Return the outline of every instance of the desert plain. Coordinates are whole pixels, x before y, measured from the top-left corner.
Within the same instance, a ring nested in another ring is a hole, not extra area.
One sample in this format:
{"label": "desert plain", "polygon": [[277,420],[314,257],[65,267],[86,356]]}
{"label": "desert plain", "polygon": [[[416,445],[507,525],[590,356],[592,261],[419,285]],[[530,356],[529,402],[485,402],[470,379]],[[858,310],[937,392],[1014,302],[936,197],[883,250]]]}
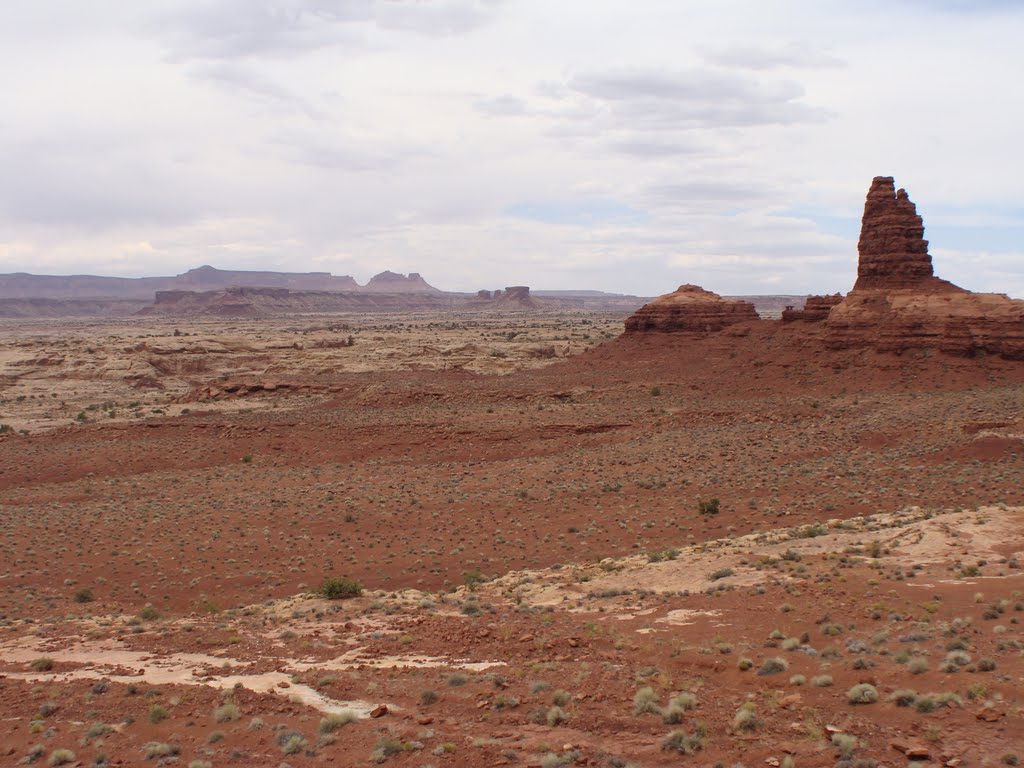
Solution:
{"label": "desert plain", "polygon": [[648,766],[1016,765],[1024,751],[1022,617],[1024,613],[1024,364],[997,356],[824,348],[818,326],[753,319],[708,336],[621,334],[624,314],[561,310],[517,312],[405,313],[239,319],[166,317],[16,321],[0,326],[0,759],[3,764],[153,765]]}

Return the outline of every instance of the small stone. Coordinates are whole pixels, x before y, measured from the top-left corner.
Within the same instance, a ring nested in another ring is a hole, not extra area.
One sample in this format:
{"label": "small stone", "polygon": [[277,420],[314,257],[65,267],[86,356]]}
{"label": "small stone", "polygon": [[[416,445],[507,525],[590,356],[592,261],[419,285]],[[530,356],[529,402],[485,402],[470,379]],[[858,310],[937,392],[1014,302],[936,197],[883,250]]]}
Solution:
{"label": "small stone", "polygon": [[369,712],[369,716],[374,719],[382,717],[389,713],[389,708],[385,704],[380,704],[374,708]]}

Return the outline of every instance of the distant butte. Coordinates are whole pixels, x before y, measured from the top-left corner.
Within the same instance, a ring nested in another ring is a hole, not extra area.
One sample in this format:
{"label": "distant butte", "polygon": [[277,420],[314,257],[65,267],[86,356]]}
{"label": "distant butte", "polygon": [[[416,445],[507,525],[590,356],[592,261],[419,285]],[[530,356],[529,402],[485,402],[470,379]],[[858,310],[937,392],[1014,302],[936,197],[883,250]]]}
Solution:
{"label": "distant butte", "polygon": [[626,334],[661,333],[681,333],[696,336],[705,336],[740,322],[757,320],[758,316],[753,304],[739,299],[728,299],[694,285],[682,285],[675,291],[660,297],[642,307],[626,320],[625,327]]}

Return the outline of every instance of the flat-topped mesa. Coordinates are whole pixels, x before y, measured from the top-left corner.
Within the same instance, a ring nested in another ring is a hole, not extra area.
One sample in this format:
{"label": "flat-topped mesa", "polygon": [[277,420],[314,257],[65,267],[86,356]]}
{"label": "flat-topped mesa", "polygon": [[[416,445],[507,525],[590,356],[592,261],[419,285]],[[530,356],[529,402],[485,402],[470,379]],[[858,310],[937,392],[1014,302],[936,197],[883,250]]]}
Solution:
{"label": "flat-topped mesa", "polygon": [[727,299],[694,285],[681,285],[675,292],[660,297],[642,307],[625,321],[626,334],[661,333],[679,333],[697,336],[706,336],[737,323],[759,319],[754,305],[749,302],[736,299]]}
{"label": "flat-topped mesa", "polygon": [[879,176],[874,178],[866,198],[858,249],[859,253],[858,276],[855,288],[901,288],[912,287],[933,277],[932,261],[928,251],[928,241],[924,239],[924,227],[922,217],[917,214],[916,207],[903,188],[896,191],[893,177]]}

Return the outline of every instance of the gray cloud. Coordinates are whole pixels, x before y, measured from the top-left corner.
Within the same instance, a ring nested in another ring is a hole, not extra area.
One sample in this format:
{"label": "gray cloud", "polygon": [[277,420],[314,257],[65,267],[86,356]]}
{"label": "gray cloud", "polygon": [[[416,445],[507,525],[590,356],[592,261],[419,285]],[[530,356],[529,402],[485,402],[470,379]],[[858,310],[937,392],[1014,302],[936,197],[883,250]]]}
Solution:
{"label": "gray cloud", "polygon": [[711,203],[717,205],[723,203],[748,205],[752,202],[765,199],[768,191],[758,186],[725,180],[695,180],[686,182],[667,184],[659,184],[648,186],[643,193],[646,197],[663,204],[675,204],[690,207]]}
{"label": "gray cloud", "polygon": [[781,67],[804,68],[811,69],[846,66],[844,60],[826,52],[801,43],[790,43],[783,47],[771,48],[752,46],[740,46],[736,45],[724,48],[705,50],[702,57],[708,62],[723,67],[757,70],[767,70]]}
{"label": "gray cloud", "polygon": [[708,151],[707,147],[697,142],[662,140],[649,140],[645,137],[616,140],[607,143],[606,147],[611,151],[639,158],[648,158],[659,159],[687,155],[691,155]]}
{"label": "gray cloud", "polygon": [[489,22],[504,0],[435,0],[431,2],[422,2],[418,0],[379,0],[375,4],[375,19],[378,26],[384,29],[405,30],[428,36],[447,36],[467,33]]}
{"label": "gray cloud", "polygon": [[252,98],[269,106],[278,111],[301,113],[312,119],[321,120],[327,115],[298,94],[251,68],[234,62],[217,61],[215,62],[204,62],[191,69],[189,75],[192,79],[222,88],[232,93]]}
{"label": "gray cloud", "polygon": [[597,102],[611,116],[614,123],[635,129],[655,129],[690,127],[729,127],[780,124],[784,125],[825,119],[828,112],[800,101],[805,92],[800,84],[792,81],[763,82],[747,75],[711,69],[694,69],[681,72],[635,70],[585,73],[572,78],[568,84],[570,89]]}
{"label": "gray cloud", "polygon": [[526,101],[519,97],[508,94],[502,96],[479,98],[473,103],[474,108],[483,113],[496,116],[519,116],[526,115],[528,111]]}
{"label": "gray cloud", "polygon": [[334,47],[359,49],[364,46],[369,29],[404,31],[426,36],[447,36],[467,33],[490,21],[503,0],[348,0],[186,0],[160,16],[149,28],[168,48],[170,55],[177,59],[230,59],[263,56],[293,57],[303,55],[321,48]]}

